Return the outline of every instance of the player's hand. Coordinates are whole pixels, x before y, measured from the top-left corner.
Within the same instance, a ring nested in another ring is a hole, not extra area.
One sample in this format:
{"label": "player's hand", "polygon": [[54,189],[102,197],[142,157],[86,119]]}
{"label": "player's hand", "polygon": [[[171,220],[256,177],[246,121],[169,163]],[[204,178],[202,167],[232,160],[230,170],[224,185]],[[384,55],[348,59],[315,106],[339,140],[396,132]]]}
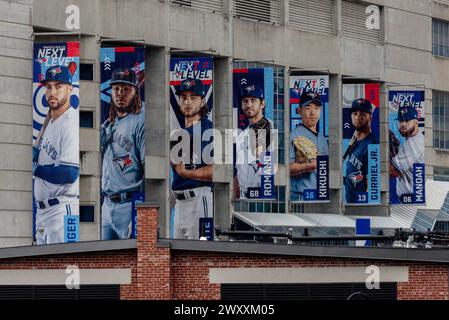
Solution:
{"label": "player's hand", "polygon": [[317,168],[317,161],[316,159],[312,159],[312,161],[310,163],[307,171],[310,172],[312,172],[316,170]]}
{"label": "player's hand", "polygon": [[33,159],[32,157],[33,161],[32,159],[33,162],[38,162],[40,152],[40,148],[37,146],[33,146],[32,150],[33,154]]}

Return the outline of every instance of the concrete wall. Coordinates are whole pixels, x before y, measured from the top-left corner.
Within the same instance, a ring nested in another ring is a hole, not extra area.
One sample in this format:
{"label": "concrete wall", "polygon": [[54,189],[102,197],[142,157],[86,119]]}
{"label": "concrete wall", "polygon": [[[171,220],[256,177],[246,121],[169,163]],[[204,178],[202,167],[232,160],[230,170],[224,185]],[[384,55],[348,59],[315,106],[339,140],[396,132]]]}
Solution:
{"label": "concrete wall", "polygon": [[[216,81],[226,88],[214,92],[219,97],[215,122],[221,129],[229,125],[229,115],[225,112],[230,89],[229,74],[232,58],[255,61],[266,60],[289,69],[324,70],[330,74],[331,99],[331,187],[332,203],[328,205],[307,205],[304,210],[311,212],[388,215],[387,130],[387,90],[392,89],[405,89],[402,85],[409,84],[411,90],[419,84],[426,87],[426,152],[427,176],[433,175],[433,165],[449,166],[449,152],[432,150],[432,88],[449,92],[449,59],[434,57],[431,52],[432,42],[431,33],[432,17],[449,20],[449,6],[418,0],[372,0],[368,2],[382,6],[382,43],[370,43],[341,37],[341,21],[336,14],[334,36],[308,32],[289,27],[286,12],[281,12],[281,20],[287,24],[276,25],[232,18],[232,7],[224,0],[223,13],[214,13],[172,5],[166,0],[38,0],[0,0],[0,88],[22,88],[18,90],[0,90],[0,143],[1,153],[9,156],[0,158],[0,214],[8,221],[6,226],[0,225],[0,246],[27,244],[31,241],[31,115],[32,29],[65,31],[66,5],[77,4],[81,13],[81,37],[36,37],[36,41],[77,40],[81,42],[81,62],[94,63],[94,81],[81,81],[81,109],[94,111],[95,129],[80,129],[81,153],[81,203],[96,205],[96,223],[82,225],[81,240],[95,239],[99,237],[99,167],[100,163],[98,133],[100,113],[99,104],[99,58],[100,39],[143,40],[147,45],[148,89],[147,138],[147,199],[161,202],[162,216],[168,212],[167,148],[162,145],[168,138],[168,92],[166,88],[170,49],[197,50],[213,49],[216,54]],[[382,82],[381,145],[382,155],[382,206],[364,209],[345,208],[340,201],[341,171],[341,146],[340,112],[341,80],[347,77],[365,78]],[[221,209],[217,221],[224,226],[229,222],[230,169],[222,167],[216,169],[217,184],[216,203]],[[282,167],[276,180],[280,185],[288,185],[287,168]],[[334,0],[337,14],[343,0]],[[288,5],[281,5],[282,10],[288,10]],[[167,234],[167,225],[162,231]]]}

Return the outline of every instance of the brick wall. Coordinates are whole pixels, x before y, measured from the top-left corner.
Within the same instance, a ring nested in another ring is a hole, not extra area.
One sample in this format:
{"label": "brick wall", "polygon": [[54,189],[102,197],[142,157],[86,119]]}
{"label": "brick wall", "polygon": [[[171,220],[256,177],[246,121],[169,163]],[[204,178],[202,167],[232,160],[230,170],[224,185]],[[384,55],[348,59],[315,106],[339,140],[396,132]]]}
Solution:
{"label": "brick wall", "polygon": [[415,299],[425,300],[436,299],[449,300],[449,287],[448,266],[443,264],[421,263],[412,263],[388,261],[378,261],[351,259],[283,256],[273,256],[257,254],[237,254],[170,250],[170,248],[161,246],[157,241],[158,208],[154,206],[139,209],[137,251],[132,249],[116,251],[79,254],[72,254],[17,258],[0,260],[0,269],[64,269],[69,265],[77,265],[80,269],[87,268],[132,268],[132,285],[121,285],[121,299],[197,299],[212,300],[220,298],[220,284],[209,284],[209,268],[252,267],[306,267],[367,266],[371,265],[384,266],[409,266],[409,283],[398,283],[398,298],[402,300]]}

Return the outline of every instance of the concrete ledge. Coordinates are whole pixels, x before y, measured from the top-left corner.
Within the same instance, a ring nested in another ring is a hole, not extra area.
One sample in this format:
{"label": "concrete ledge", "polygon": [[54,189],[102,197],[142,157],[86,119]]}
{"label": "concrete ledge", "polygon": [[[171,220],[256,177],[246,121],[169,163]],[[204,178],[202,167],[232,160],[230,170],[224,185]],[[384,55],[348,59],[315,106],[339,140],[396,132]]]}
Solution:
{"label": "concrete ledge", "polygon": [[249,243],[241,242],[208,241],[176,240],[160,240],[159,243],[171,243],[171,250],[199,251],[208,252],[237,253],[271,255],[306,256],[321,257],[344,258],[375,260],[400,261],[432,262],[433,263],[449,263],[449,249],[414,249],[392,248],[375,248],[330,246],[309,246]]}
{"label": "concrete ledge", "polygon": [[[0,285],[65,285],[69,277],[73,277],[74,274],[73,269],[68,270],[64,269],[36,269],[32,270],[0,270]],[[131,269],[127,268],[128,269],[79,269],[79,285],[101,285],[124,284],[131,284]]]}
{"label": "concrete ledge", "polygon": [[[363,267],[304,267],[300,268],[213,268],[209,269],[209,275],[210,283],[237,283],[241,284],[262,283],[272,284],[277,283],[338,283],[365,283],[372,272],[367,272],[367,268]],[[379,267],[378,273],[380,278],[380,282],[408,282],[409,278],[409,272],[408,267]]]}

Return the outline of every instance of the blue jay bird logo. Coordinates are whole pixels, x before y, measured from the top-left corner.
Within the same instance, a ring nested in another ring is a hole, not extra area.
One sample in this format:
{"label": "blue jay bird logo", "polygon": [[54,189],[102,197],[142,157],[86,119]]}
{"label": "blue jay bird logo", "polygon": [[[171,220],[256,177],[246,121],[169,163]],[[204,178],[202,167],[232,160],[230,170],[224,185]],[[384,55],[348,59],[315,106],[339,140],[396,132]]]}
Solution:
{"label": "blue jay bird logo", "polygon": [[114,163],[118,165],[122,172],[127,168],[131,166],[132,166],[133,162],[128,153],[127,155],[114,158],[113,161]]}

